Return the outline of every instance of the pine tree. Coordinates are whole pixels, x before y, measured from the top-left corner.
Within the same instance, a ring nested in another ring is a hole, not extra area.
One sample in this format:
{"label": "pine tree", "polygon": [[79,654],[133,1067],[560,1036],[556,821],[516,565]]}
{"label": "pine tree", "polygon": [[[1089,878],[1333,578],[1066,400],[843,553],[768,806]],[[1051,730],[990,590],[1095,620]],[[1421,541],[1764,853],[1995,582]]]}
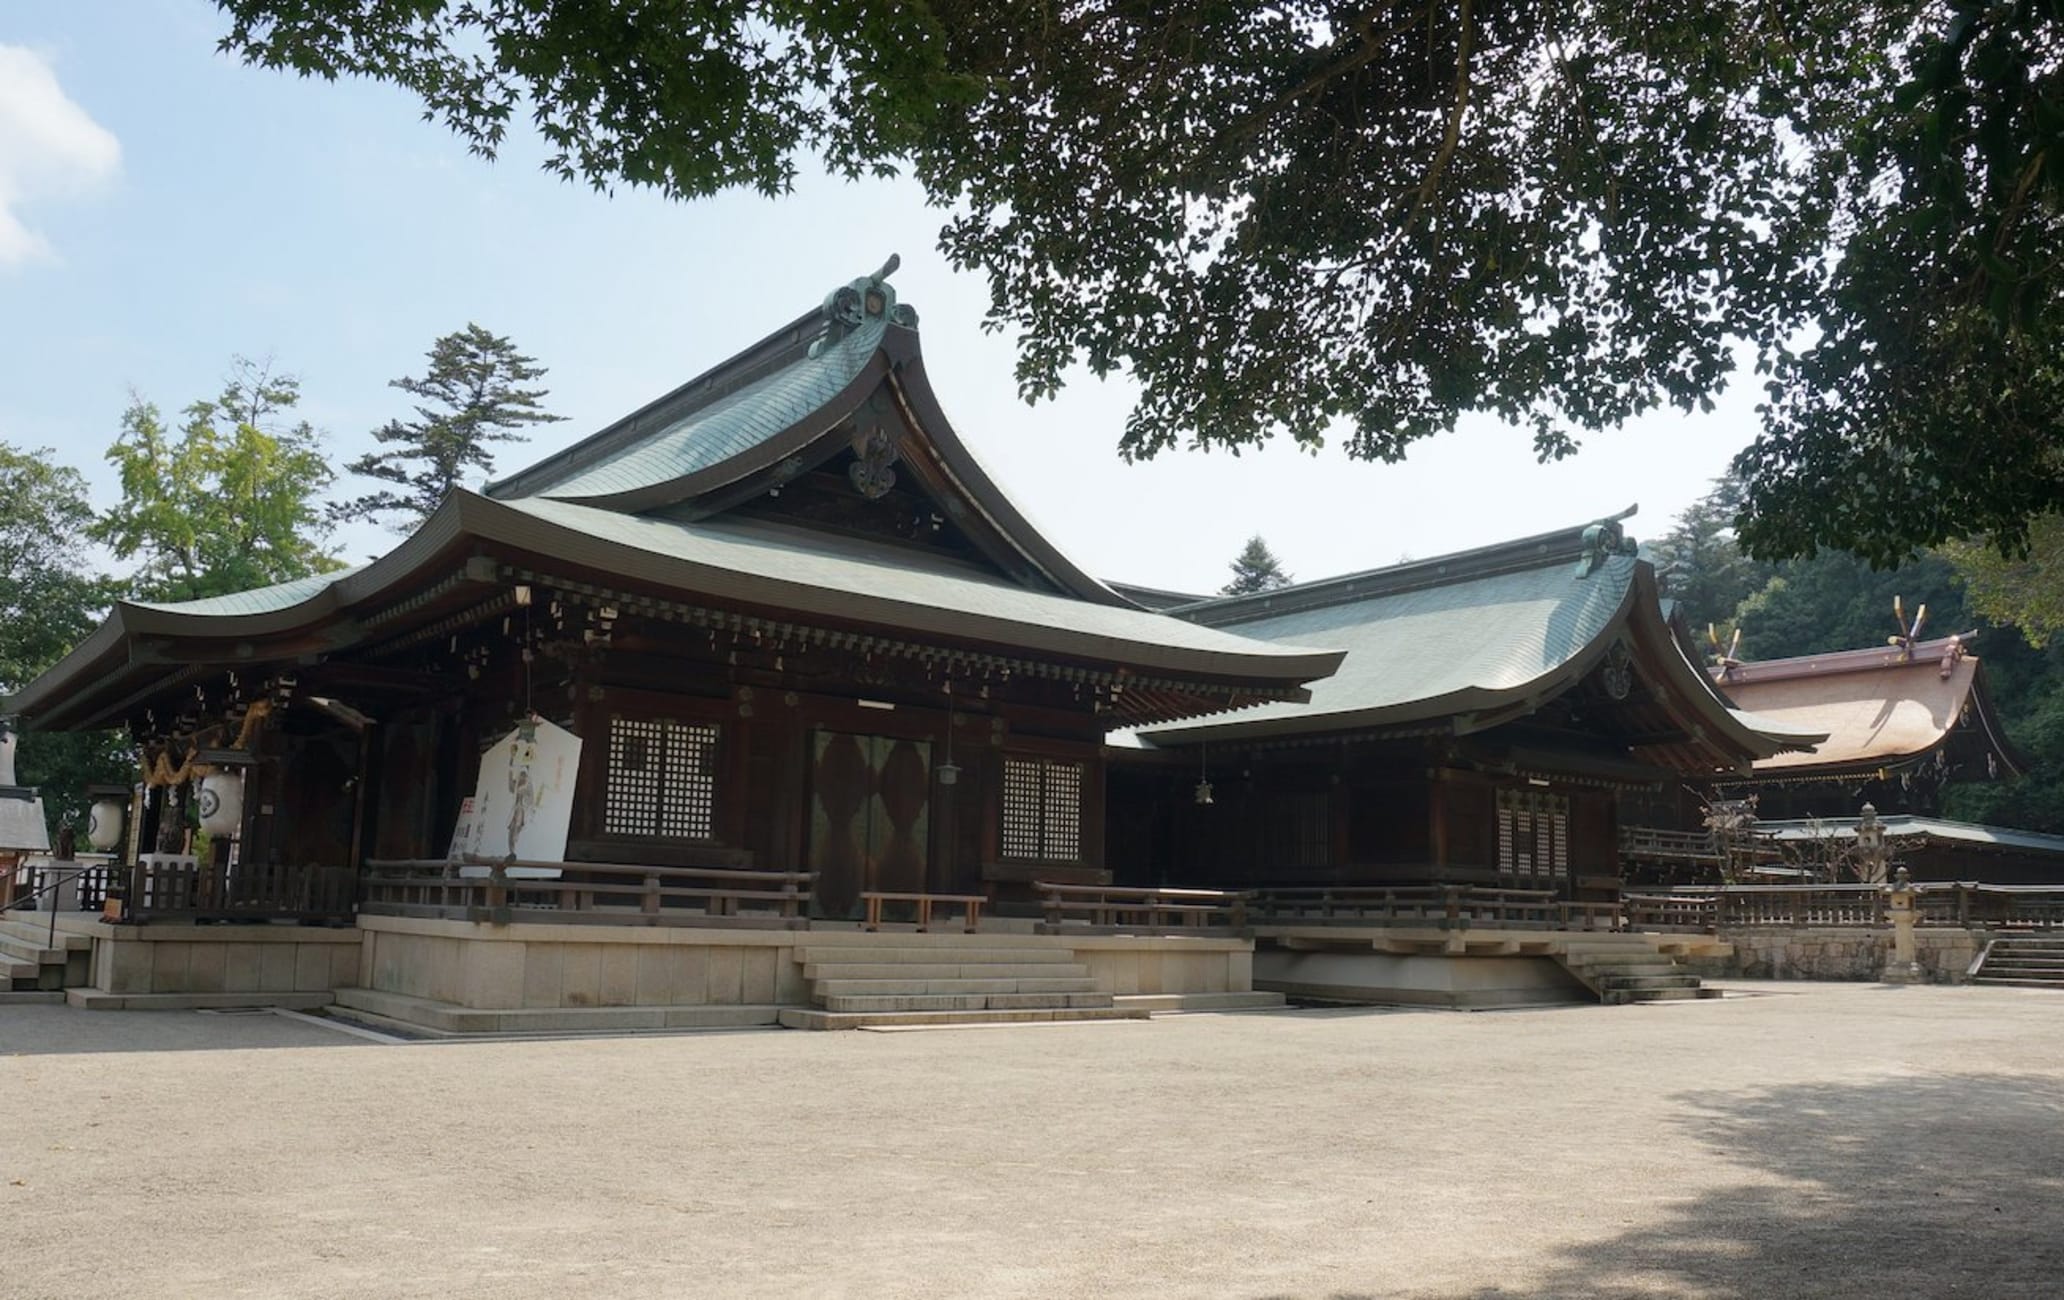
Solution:
{"label": "pine tree", "polygon": [[1221,594],[1231,596],[1273,590],[1290,585],[1293,580],[1259,534],[1249,539],[1244,548],[1229,566],[1234,574],[1233,580],[1221,589]]}
{"label": "pine tree", "polygon": [[[1774,572],[1773,566],[1750,559],[1737,544],[1733,525],[1745,502],[1745,484],[1732,473],[1717,480],[1708,494],[1689,505],[1673,524],[1650,548],[1650,559],[1664,578],[1668,592],[1681,604],[1690,627],[1698,630],[1714,624],[1724,629],[1734,621],[1739,604],[1763,588]],[[1759,645],[1752,650],[1760,657],[1767,653]]]}
{"label": "pine tree", "polygon": [[389,384],[419,399],[413,421],[393,420],[373,434],[389,450],[367,453],[345,467],[352,473],[395,485],[330,507],[334,518],[345,520],[391,518],[396,531],[406,531],[429,514],[474,470],[484,475],[494,467],[489,443],[521,440],[520,428],[563,419],[542,409],[546,389],[523,387],[547,373],[507,339],[472,323],[437,340],[427,354],[430,368],[422,379],[404,377]]}

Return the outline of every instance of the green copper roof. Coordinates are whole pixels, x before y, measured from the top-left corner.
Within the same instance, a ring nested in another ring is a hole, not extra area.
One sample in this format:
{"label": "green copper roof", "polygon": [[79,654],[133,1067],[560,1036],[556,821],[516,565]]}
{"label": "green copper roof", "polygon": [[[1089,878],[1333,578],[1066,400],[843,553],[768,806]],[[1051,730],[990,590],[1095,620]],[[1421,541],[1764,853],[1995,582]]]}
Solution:
{"label": "green copper roof", "polygon": [[357,567],[341,569],[242,592],[181,602],[128,602],[144,608],[196,615],[238,615],[266,613],[296,605],[319,593],[336,582],[358,571]]}
{"label": "green copper roof", "polygon": [[[1271,670],[1305,679],[1328,671],[1338,655],[1287,643],[1289,637],[1254,638],[1131,607],[1090,604],[1073,597],[1027,589],[971,564],[886,544],[832,537],[794,526],[719,518],[692,524],[632,515],[543,498],[524,498],[500,504],[579,537],[695,567],[700,576],[679,574],[682,589],[898,627],[983,638],[1003,644],[1117,659],[1157,667],[1236,673]],[[607,568],[606,556],[576,557]],[[675,572],[650,574],[675,582]]]}
{"label": "green copper roof", "polygon": [[1541,567],[1501,572],[1436,586],[1422,586],[1237,622],[1239,633],[1267,640],[1344,649],[1348,656],[1335,676],[1312,683],[1310,703],[1265,705],[1219,719],[1147,730],[1147,738],[1179,731],[1184,739],[1199,739],[1216,731],[1307,730],[1400,723],[1498,703],[1499,698],[1520,695],[1592,646],[1620,615],[1639,562],[1629,554],[1606,555],[1586,577],[1560,558]]}
{"label": "green copper roof", "polygon": [[665,483],[715,466],[798,424],[828,404],[863,372],[889,325],[886,315],[870,318],[837,341],[776,370],[580,467],[570,467],[566,476],[530,486],[527,495],[574,499],[609,496]]}

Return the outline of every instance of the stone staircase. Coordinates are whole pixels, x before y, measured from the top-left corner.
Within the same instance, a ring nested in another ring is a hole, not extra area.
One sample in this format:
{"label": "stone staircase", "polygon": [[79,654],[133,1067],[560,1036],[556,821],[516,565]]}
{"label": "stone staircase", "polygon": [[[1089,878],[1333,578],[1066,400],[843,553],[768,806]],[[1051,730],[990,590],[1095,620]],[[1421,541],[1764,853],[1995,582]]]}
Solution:
{"label": "stone staircase", "polygon": [[1977,984],[2059,989],[2064,991],[2064,937],[2003,937],[1993,941],[1984,952],[1969,982]]}
{"label": "stone staircase", "polygon": [[813,1007],[783,1009],[779,1023],[791,1028],[825,1029],[1139,1019],[1148,1018],[1148,1010],[1116,1007],[1111,994],[1100,991],[1068,945],[1038,936],[1011,936],[1000,942],[978,943],[973,936],[911,934],[865,945],[802,945],[796,951]]}
{"label": "stone staircase", "polygon": [[0,994],[40,992],[60,995],[64,988],[82,986],[88,982],[92,939],[58,930],[53,944],[47,914],[32,912],[0,912]]}
{"label": "stone staircase", "polygon": [[1574,935],[1557,944],[1552,954],[1558,963],[1607,1005],[1700,999],[1720,996],[1720,991],[1703,987],[1698,976],[1681,966],[1675,957],[1663,951],[1658,936],[1639,934]]}

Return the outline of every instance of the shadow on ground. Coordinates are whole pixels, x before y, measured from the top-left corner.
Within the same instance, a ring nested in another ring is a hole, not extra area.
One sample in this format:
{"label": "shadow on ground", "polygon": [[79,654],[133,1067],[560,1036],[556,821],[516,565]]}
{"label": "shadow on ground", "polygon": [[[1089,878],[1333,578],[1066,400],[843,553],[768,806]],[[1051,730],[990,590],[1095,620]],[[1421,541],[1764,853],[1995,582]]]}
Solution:
{"label": "shadow on ground", "polygon": [[[1544,1284],[1470,1292],[1476,1300],[1579,1300],[1631,1296],[1768,1297],[1974,1296],[1994,1300],[2064,1294],[2064,1091],[2054,1079],[1982,1074],[1889,1079],[1877,1082],[1773,1088],[1753,1093],[1687,1093],[1683,1120],[1698,1140],[1769,1183],[1709,1192],[1669,1208],[1663,1221],[1563,1252]],[[1669,1195],[1667,1159],[1658,1159],[1658,1196]]]}
{"label": "shadow on ground", "polygon": [[10,1057],[73,1054],[370,1046],[376,1044],[322,1026],[261,1011],[220,1013],[188,1011],[85,1011],[63,1006],[0,1006],[0,1060]]}

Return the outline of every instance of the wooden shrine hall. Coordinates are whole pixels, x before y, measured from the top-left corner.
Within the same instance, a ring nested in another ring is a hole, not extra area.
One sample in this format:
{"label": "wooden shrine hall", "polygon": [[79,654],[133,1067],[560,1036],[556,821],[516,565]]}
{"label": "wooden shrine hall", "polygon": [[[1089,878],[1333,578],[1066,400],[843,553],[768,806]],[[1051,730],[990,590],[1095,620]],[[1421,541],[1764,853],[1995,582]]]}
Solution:
{"label": "wooden shrine hall", "polygon": [[[1342,653],[1241,636],[1146,610],[1085,574],[1036,531],[973,459],[943,414],[927,377],[915,320],[887,280],[893,261],[720,365],[586,439],[477,493],[457,491],[394,550],[365,566],[237,595],[176,604],[120,603],[93,634],[6,706],[33,728],[127,728],[144,753],[145,794],[127,828],[135,871],[109,915],[149,926],[291,917],[394,924],[356,970],[358,985],[460,1003],[497,997],[405,951],[426,924],[475,938],[509,919],[647,930],[706,924],[785,930],[993,903],[1030,912],[1034,881],[1104,879],[1104,733],[1304,697]],[[202,782],[238,773],[239,809],[211,801],[206,842],[194,834]],[[789,970],[728,995],[773,1001]],[[564,1005],[618,1000],[580,989]]]}
{"label": "wooden shrine hall", "polygon": [[1194,601],[1093,580],[1041,535],[981,468],[944,416],[926,374],[915,317],[887,281],[894,260],[735,356],[584,440],[478,492],[457,491],[391,552],[362,567],[180,605],[129,602],[5,707],[34,729],[127,728],[143,759],[135,800],[96,811],[96,834],[121,832],[117,863],[78,895],[106,914],[65,917],[53,978],[85,1006],[243,1005],[256,994],[439,1031],[784,1024],[837,1028],[895,1018],[1081,1018],[1253,1003],[1257,924],[1310,886],[1488,890],[1538,924],[1595,928],[1614,893],[1618,793],[1728,776],[1821,736],[1731,709],[1658,615],[1654,576],[1615,520],[1249,597]]}

